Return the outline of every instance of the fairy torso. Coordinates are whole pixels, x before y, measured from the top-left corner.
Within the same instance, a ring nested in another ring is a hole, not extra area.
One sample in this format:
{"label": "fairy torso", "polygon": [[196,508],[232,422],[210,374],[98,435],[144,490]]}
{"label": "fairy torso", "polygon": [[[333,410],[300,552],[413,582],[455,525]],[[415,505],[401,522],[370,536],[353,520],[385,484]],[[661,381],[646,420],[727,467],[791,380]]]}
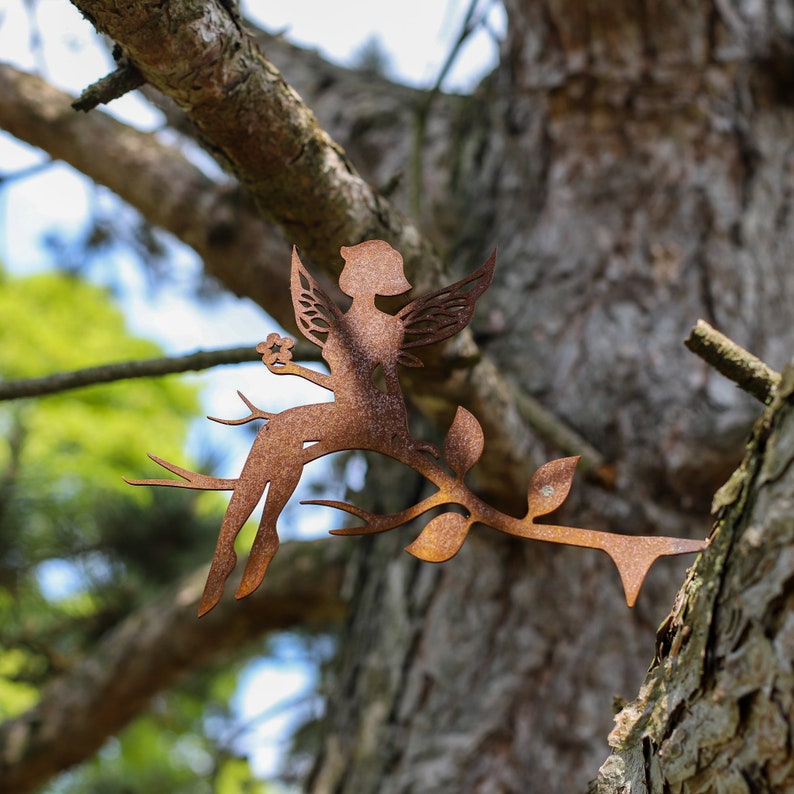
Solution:
{"label": "fairy torso", "polygon": [[334,374],[336,400],[342,399],[350,392],[360,392],[364,395],[373,396],[373,390],[380,391],[376,384],[376,372],[380,366],[387,381],[386,391],[390,391],[389,382],[396,374],[397,361],[403,337],[403,327],[401,321],[396,317],[366,306],[360,309],[356,301],[341,319],[329,335],[323,353]]}

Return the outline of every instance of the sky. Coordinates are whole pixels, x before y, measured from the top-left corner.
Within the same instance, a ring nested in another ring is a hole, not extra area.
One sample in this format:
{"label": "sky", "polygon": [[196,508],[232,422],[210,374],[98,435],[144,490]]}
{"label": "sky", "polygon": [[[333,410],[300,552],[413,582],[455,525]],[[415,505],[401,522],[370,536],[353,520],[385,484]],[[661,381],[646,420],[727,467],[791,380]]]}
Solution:
{"label": "sky", "polygon": [[[331,6],[321,0],[244,0],[243,11],[268,30],[281,32],[296,43],[315,48],[342,64],[349,63],[364,44],[375,38],[389,56],[393,78],[419,86],[432,86],[460,32],[470,0],[403,0],[398,4],[351,0]],[[229,295],[211,307],[196,307],[190,288],[201,266],[192,251],[173,239],[170,243],[169,271],[180,276],[170,288],[153,294],[135,258],[117,251],[105,265],[124,286],[122,301],[131,331],[154,339],[170,353],[256,343],[277,327],[255,304]],[[112,61],[92,28],[66,0],[39,0],[38,5],[21,0],[0,0],[0,58],[27,70],[39,71],[54,85],[75,94],[113,69]],[[51,254],[41,245],[44,234],[54,229],[68,236],[85,223],[93,201],[112,203],[106,193],[67,166],[57,163],[36,175],[12,182],[0,195],[0,261],[13,272],[31,272],[51,266]],[[491,68],[497,56],[497,38],[505,25],[501,5],[491,0],[479,0],[474,17],[488,19],[467,41],[443,86],[450,90],[466,90]],[[236,389],[225,387],[223,370],[191,377],[205,386],[204,401],[208,414],[234,417],[241,408],[234,389],[244,390],[261,381],[260,364],[235,368]],[[42,153],[0,132],[0,175],[7,175],[46,160]],[[101,109],[140,129],[152,130],[158,127],[160,117],[132,93]],[[304,382],[295,384],[294,403],[326,399],[326,392]],[[212,443],[229,444],[229,432],[217,426],[206,431]],[[234,467],[242,451],[236,448],[229,454],[229,465]],[[200,452],[200,435],[193,451]]]}
{"label": "sky", "polygon": [[[390,59],[390,77],[420,87],[432,87],[459,33],[471,0],[402,0],[398,3],[374,3],[370,0],[351,0],[333,5],[321,0],[244,0],[243,12],[269,31],[282,33],[294,43],[319,49],[321,53],[345,66],[368,41],[377,40]],[[277,328],[274,322],[252,302],[228,296],[208,307],[196,306],[189,289],[201,265],[192,251],[176,241],[169,241],[170,269],[180,275],[169,289],[153,294],[134,257],[117,251],[106,264],[124,286],[120,299],[132,331],[156,340],[171,354],[255,343]],[[22,0],[0,0],[0,60],[40,74],[58,87],[75,94],[113,69],[113,63],[91,27],[66,0],[40,0],[36,5]],[[69,236],[86,223],[92,201],[113,201],[68,167],[58,163],[29,178],[13,180],[0,189],[0,260],[12,273],[28,273],[52,267],[51,255],[42,244],[44,234],[54,228]],[[255,748],[255,766],[261,774],[271,773],[282,750],[286,727],[296,714],[288,709],[265,721],[255,717],[278,711],[278,702],[293,700],[312,687],[313,665],[294,657],[289,665],[263,660],[247,669],[235,701],[240,718],[252,721],[252,729],[241,736],[242,747]],[[500,3],[480,0],[474,17],[487,16],[488,31],[482,28],[467,40],[443,87],[447,90],[466,90],[493,67],[497,54],[497,41],[506,23]],[[254,364],[188,376],[203,388],[203,406],[209,415],[231,417],[242,415],[236,388],[253,397],[262,387],[262,365]],[[191,444],[195,453],[207,446],[227,450],[223,464],[234,477],[248,448],[249,435],[240,444],[232,438],[234,429],[204,421],[195,424]],[[47,159],[0,131],[0,177],[16,173]],[[122,98],[102,109],[143,130],[156,129],[160,118],[133,94]],[[313,537],[336,525],[332,511],[302,507],[300,521],[292,521],[286,536]],[[268,389],[268,410],[325,399],[327,393],[301,380],[279,405]]]}

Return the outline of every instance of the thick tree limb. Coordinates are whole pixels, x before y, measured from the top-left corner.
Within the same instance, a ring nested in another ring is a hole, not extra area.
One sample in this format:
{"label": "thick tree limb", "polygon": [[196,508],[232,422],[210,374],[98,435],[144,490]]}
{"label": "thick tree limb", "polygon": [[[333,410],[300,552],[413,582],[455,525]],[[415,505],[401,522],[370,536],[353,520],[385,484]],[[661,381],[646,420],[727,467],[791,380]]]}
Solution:
{"label": "thick tree limb", "polygon": [[295,626],[326,626],[343,618],[346,607],[340,595],[344,558],[350,547],[336,538],[283,544],[266,583],[256,594],[237,603],[231,596],[236,584],[230,584],[229,594],[211,614],[199,620],[195,616],[207,571],[202,568],[154,603],[134,613],[102,639],[94,651],[46,688],[37,707],[0,726],[0,777],[3,793],[21,794],[32,790],[56,773],[91,756],[109,736],[117,732],[145,708],[152,697],[210,660],[238,652],[242,646],[269,631],[285,630]]}
{"label": "thick tree limb", "polygon": [[613,751],[590,790],[599,794],[722,791],[790,791],[794,785],[794,762],[790,750],[790,737],[794,728],[794,676],[791,665],[794,564],[794,515],[790,506],[794,480],[794,361],[784,372],[773,401],[757,423],[743,463],[714,499],[718,519],[708,551],[698,560],[678,598],[675,607],[657,634],[657,657],[636,699],[619,713],[610,740]]}
{"label": "thick tree limb", "polygon": [[699,320],[685,341],[687,347],[702,358],[724,376],[735,382],[738,386],[762,402],[767,403],[772,398],[781,378],[780,374],[769,367],[762,361],[716,330],[703,320]]}
{"label": "thick tree limb", "polygon": [[[42,148],[56,158],[65,160],[94,180],[105,185],[142,212],[149,221],[175,234],[203,257],[208,270],[238,294],[249,294],[285,328],[294,328],[293,310],[288,299],[287,249],[238,189],[218,186],[175,150],[160,143],[154,135],[137,132],[101,113],[77,114],[70,108],[71,98],[35,77],[0,64],[0,125],[16,136]],[[518,406],[514,393],[491,362],[483,358],[468,334],[414,375],[412,400],[428,415],[443,424],[450,422],[457,404],[465,404],[479,419],[489,440],[483,459],[481,483],[493,496],[514,499],[525,490],[527,479],[541,461],[532,454],[533,439],[527,423],[554,446],[562,435],[569,439],[572,432],[525,394]],[[440,264],[412,226],[400,226],[407,248],[400,249],[424,268],[416,274],[423,290],[442,284]],[[595,464],[586,471],[602,471],[603,460],[590,454],[585,443],[564,448],[568,454],[581,454]],[[331,235],[339,219],[329,216],[322,225]],[[393,237],[382,225],[373,235]],[[376,212],[369,221],[377,226],[381,221]],[[385,201],[373,194],[373,200],[379,207]],[[533,423],[540,410],[545,421]],[[332,262],[340,259],[336,250]]]}
{"label": "thick tree limb", "polygon": [[[398,181],[401,186],[406,185],[406,165],[416,154],[414,143],[417,109],[427,103],[427,92],[396,83],[370,72],[342,67],[325,59],[316,51],[294,46],[283,36],[270,34],[246,20],[245,24],[270,62],[277,65],[284,78],[314,112],[325,130],[342,144],[362,175],[371,185],[382,186]],[[424,173],[444,173],[440,163],[448,154],[452,122],[465,99],[445,94],[435,99],[433,137],[428,137],[425,148],[418,153],[425,161]],[[170,98],[146,84],[140,92],[164,113],[170,127],[191,138],[196,138],[196,128]],[[437,195],[440,184],[428,179],[422,186],[427,203],[449,205],[447,197]],[[430,225],[426,216],[422,218],[423,227]],[[417,188],[410,185],[403,195]],[[378,192],[385,195],[385,189],[378,186]]]}
{"label": "thick tree limb", "polygon": [[98,184],[104,185],[136,209],[151,223],[164,229],[194,249],[202,257],[206,270],[235,294],[248,296],[261,305],[285,328],[294,328],[294,317],[289,301],[288,247],[261,216],[243,189],[230,183],[219,185],[190,162],[178,149],[162,144],[156,135],[137,131],[98,111],[81,115],[70,108],[73,97],[56,89],[38,77],[0,63],[0,126],[21,140],[43,149],[53,158],[68,163]]}
{"label": "thick tree limb", "polygon": [[377,195],[357,173],[343,151],[320,126],[315,117],[240,26],[238,18],[219,0],[195,5],[172,0],[164,5],[132,0],[119,3],[78,0],[74,3],[100,31],[114,39],[148,82],[173,99],[196,126],[207,145],[248,190],[264,213],[283,229],[287,238],[299,244],[319,262],[336,262],[340,246],[369,237],[384,237],[411,258],[422,253],[424,260],[434,260],[428,247],[412,226]]}

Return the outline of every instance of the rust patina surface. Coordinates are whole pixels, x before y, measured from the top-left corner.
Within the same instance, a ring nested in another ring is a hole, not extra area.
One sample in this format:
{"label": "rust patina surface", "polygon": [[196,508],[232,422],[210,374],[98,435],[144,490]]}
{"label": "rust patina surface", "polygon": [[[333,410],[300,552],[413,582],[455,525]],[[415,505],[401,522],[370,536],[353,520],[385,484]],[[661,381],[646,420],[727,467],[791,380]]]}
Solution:
{"label": "rust patina surface", "polygon": [[353,300],[344,313],[317,284],[293,249],[291,277],[291,294],[297,324],[304,336],[320,348],[330,372],[320,373],[292,361],[293,339],[272,334],[256,347],[271,374],[299,376],[333,392],[334,401],[299,406],[277,413],[262,411],[240,394],[251,414],[241,419],[213,420],[233,426],[264,419],[238,479],[224,479],[192,472],[151,455],[157,463],[183,479],[128,480],[132,484],[233,491],[222,525],[198,614],[203,615],[219,603],[227,578],[237,563],[234,540],[269,485],[262,516],[236,596],[241,599],[256,590],[278,548],[277,519],[300,480],[305,463],[337,451],[359,449],[382,453],[418,471],[437,487],[436,493],[393,516],[375,515],[349,503],[327,500],[303,502],[338,508],[364,521],[363,525],[331,531],[340,535],[370,534],[393,529],[433,509],[458,505],[464,512],[442,512],[431,519],[406,551],[429,562],[445,562],[458,552],[475,522],[524,538],[598,549],[607,552],[618,568],[628,605],[633,606],[648,570],[658,557],[702,551],[706,541],[650,536],[628,536],[536,522],[562,504],[569,492],[578,458],[570,457],[548,462],[534,474],[529,484],[527,513],[522,519],[504,514],[477,497],[463,482],[484,449],[484,434],[475,416],[460,406],[443,444],[443,455],[434,445],[411,437],[397,367],[423,365],[412,350],[452,337],[470,323],[477,301],[492,281],[496,253],[471,275],[443,289],[419,297],[394,314],[383,312],[375,304],[376,296],[399,296],[411,288],[403,273],[403,257],[386,242],[375,240],[340,249],[345,263],[338,287]]}

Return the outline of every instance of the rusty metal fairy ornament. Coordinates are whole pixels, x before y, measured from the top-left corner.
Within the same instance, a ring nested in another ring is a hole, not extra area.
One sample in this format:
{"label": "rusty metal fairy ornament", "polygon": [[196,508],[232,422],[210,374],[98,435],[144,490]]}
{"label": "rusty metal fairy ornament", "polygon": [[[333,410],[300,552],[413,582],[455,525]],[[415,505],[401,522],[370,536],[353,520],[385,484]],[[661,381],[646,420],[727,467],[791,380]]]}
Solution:
{"label": "rusty metal fairy ornament", "polygon": [[[259,525],[236,596],[242,599],[258,588],[278,547],[277,519],[298,483],[306,463],[340,450],[370,450],[392,457],[422,474],[439,489],[433,495],[399,513],[385,517],[343,502],[324,500],[303,502],[339,508],[363,520],[365,525],[331,531],[340,535],[370,534],[393,529],[433,509],[456,504],[466,512],[442,512],[431,520],[406,550],[420,559],[440,563],[458,553],[472,525],[478,522],[515,536],[604,550],[618,567],[628,605],[633,606],[647,571],[659,556],[696,552],[705,548],[706,542],[666,537],[637,537],[538,523],[534,520],[557,509],[568,495],[578,458],[570,457],[546,463],[529,481],[527,516],[517,518],[501,513],[477,497],[464,483],[465,475],[478,460],[485,444],[482,430],[474,415],[460,406],[444,441],[443,456],[448,469],[438,463],[439,451],[431,444],[410,437],[406,408],[397,375],[398,366],[422,366],[411,350],[452,337],[470,323],[477,301],[490,284],[495,266],[495,253],[474,273],[450,286],[414,300],[394,315],[378,310],[375,296],[398,296],[411,288],[403,273],[403,257],[387,243],[375,240],[340,249],[345,262],[338,286],[354,300],[344,314],[307,272],[294,249],[292,254],[291,293],[297,325],[306,338],[321,348],[330,374],[316,372],[292,361],[293,340],[272,334],[256,347],[269,371],[277,375],[297,375],[333,392],[334,401],[300,406],[277,413],[263,411],[239,394],[252,413],[239,420],[213,420],[233,426],[264,419],[238,479],[226,479],[195,473],[151,455],[154,461],[183,479],[129,480],[130,484],[232,491],[198,613],[203,616],[219,602],[227,579],[237,562],[233,541],[270,484]],[[383,374],[379,386],[375,373]]]}

